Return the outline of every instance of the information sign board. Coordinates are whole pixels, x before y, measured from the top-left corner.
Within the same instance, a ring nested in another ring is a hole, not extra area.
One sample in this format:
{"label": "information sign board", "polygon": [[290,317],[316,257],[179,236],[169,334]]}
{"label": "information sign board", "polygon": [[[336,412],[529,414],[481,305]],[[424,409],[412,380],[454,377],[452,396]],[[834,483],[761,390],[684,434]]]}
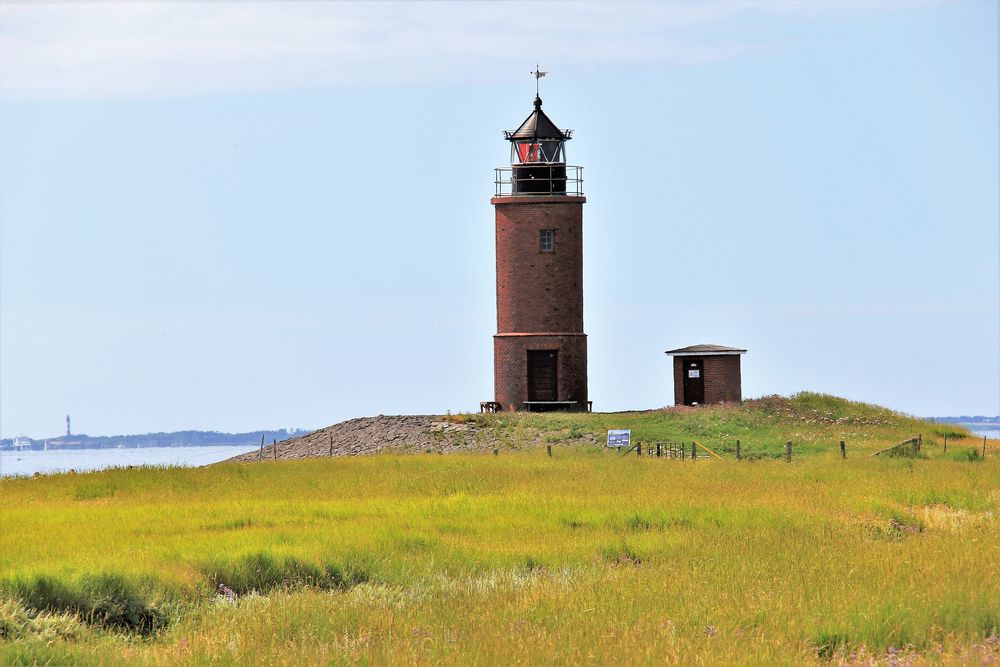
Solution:
{"label": "information sign board", "polygon": [[622,430],[609,430],[607,445],[609,447],[630,447],[630,441],[631,431],[627,429]]}

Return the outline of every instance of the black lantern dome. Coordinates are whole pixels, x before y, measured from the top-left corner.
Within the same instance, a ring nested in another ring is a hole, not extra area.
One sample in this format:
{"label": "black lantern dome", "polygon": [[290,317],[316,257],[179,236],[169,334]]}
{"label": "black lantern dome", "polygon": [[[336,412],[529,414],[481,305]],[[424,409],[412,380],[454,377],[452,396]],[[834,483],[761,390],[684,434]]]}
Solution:
{"label": "black lantern dome", "polygon": [[512,142],[511,164],[522,164],[531,162],[556,163],[565,163],[564,142],[571,138],[571,130],[560,130],[542,110],[542,99],[536,96],[534,103],[535,109],[516,130],[505,132],[505,137]]}
{"label": "black lantern dome", "polygon": [[566,173],[565,142],[571,139],[572,130],[560,130],[542,110],[542,100],[537,95],[534,101],[534,110],[515,131],[505,131],[505,138],[511,142],[512,186],[512,194],[558,194],[566,192]]}

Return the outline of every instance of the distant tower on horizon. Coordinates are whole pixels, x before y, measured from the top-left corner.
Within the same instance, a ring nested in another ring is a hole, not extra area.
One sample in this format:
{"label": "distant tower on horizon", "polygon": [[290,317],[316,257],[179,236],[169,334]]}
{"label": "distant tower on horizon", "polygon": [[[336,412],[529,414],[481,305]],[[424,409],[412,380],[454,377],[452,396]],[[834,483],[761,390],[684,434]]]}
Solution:
{"label": "distant tower on horizon", "polygon": [[65,435],[67,436],[71,436],[71,423],[70,416],[68,413],[65,420],[66,424],[66,431]]}
{"label": "distant tower on horizon", "polygon": [[583,216],[582,167],[566,165],[565,144],[571,137],[572,130],[560,130],[542,110],[542,99],[536,95],[533,111],[516,130],[505,132],[505,138],[511,142],[511,166],[496,169],[496,192],[491,201],[495,208],[497,293],[497,332],[494,338],[494,371],[495,401],[490,408],[508,411],[588,410],[587,341],[583,328]]}

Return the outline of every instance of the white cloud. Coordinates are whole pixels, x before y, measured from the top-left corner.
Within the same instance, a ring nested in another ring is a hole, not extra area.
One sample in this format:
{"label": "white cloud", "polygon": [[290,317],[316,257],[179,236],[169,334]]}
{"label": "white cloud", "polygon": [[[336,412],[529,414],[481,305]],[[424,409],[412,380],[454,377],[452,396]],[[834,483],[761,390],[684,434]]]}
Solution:
{"label": "white cloud", "polygon": [[[445,81],[486,82],[524,76],[536,58],[551,66],[594,67],[642,62],[695,63],[730,58],[768,47],[745,28],[743,17],[755,15],[812,16],[845,9],[843,2],[667,3],[325,3],[321,2],[205,3],[0,4],[0,95],[5,99],[152,98],[318,86],[419,84]],[[848,8],[871,8],[872,3],[855,3]]]}

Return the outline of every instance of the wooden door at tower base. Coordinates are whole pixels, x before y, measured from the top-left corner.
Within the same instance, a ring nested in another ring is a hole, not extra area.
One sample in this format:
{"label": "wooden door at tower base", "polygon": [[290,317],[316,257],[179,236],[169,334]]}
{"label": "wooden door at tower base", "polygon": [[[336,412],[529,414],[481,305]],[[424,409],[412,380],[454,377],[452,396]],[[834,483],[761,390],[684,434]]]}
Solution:
{"label": "wooden door at tower base", "polygon": [[683,388],[684,396],[683,401],[685,405],[696,405],[704,403],[704,364],[702,359],[685,359],[683,363]]}
{"label": "wooden door at tower base", "polygon": [[557,358],[558,352],[554,350],[528,350],[527,355],[528,381],[528,401],[557,401]]}

